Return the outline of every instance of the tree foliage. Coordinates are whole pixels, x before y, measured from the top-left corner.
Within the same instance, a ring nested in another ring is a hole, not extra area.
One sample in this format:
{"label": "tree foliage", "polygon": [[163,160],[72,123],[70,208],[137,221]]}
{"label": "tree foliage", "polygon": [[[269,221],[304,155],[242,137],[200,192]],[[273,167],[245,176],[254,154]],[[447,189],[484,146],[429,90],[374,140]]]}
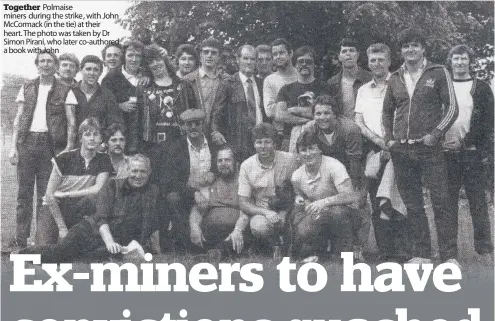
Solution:
{"label": "tree foliage", "polygon": [[[275,2],[260,1],[240,2],[216,2],[162,1],[158,2],[136,1],[127,11],[120,23],[132,31],[132,35],[146,43],[155,42],[173,52],[180,43],[197,43],[201,40],[210,36],[214,36],[234,46],[246,43],[254,44],[269,43],[280,36],[286,38],[296,47],[303,45],[312,45],[321,57],[329,50],[337,50],[339,40],[345,36],[354,36],[364,50],[370,43],[383,42],[396,49],[397,31],[412,26],[420,27],[428,36],[429,41],[427,50],[431,60],[443,63],[451,46],[460,43],[466,43],[475,49],[481,62],[477,62],[478,68],[488,76],[493,77],[493,5],[492,1],[478,2],[466,1],[444,2],[435,1],[421,2],[406,1],[362,2],[358,1],[300,2],[279,1]],[[396,67],[400,61],[396,54],[393,62]]]}

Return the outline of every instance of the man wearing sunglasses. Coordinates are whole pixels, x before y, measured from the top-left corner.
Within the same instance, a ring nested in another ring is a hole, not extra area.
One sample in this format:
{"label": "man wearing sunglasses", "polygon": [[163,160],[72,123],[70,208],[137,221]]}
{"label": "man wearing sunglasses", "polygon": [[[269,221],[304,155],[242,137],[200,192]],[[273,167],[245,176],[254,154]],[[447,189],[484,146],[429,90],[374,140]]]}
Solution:
{"label": "man wearing sunglasses", "polygon": [[221,100],[223,74],[219,74],[218,65],[222,48],[222,44],[217,40],[213,38],[209,38],[201,42],[199,49],[201,66],[198,69],[186,75],[183,79],[191,83],[198,103],[198,108],[201,108],[206,114],[204,127],[206,136],[212,135],[214,142],[220,144],[225,142],[224,137],[218,132],[212,132],[211,127],[211,120],[212,110],[222,104]]}
{"label": "man wearing sunglasses", "polygon": [[292,152],[296,152],[295,143],[299,135],[302,125],[313,119],[312,110],[312,106],[314,98],[329,93],[327,84],[314,76],[316,54],[313,48],[309,46],[304,46],[297,49],[294,53],[292,60],[298,73],[298,78],[296,82],[282,86],[277,97],[277,105],[275,111],[275,120],[284,124],[282,143],[282,150]]}

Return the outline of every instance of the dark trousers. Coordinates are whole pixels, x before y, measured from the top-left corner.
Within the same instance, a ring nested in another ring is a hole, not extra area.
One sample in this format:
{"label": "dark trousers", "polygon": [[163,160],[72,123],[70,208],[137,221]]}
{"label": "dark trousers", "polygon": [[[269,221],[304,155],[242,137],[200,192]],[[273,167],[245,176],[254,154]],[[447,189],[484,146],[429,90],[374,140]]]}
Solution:
{"label": "dark trousers", "polygon": [[[458,215],[458,211],[459,193],[462,185],[464,186],[470,209],[474,231],[474,244],[476,252],[480,254],[493,253],[493,246],[490,227],[490,223],[485,191],[485,174],[484,167],[481,160],[481,154],[477,151],[466,150],[458,153],[450,152],[445,153],[447,164],[449,184],[449,191],[451,210],[457,219]],[[458,222],[456,218],[455,223],[455,231],[457,231],[457,226]]]}
{"label": "dark trousers", "polygon": [[49,263],[70,262],[74,259],[85,255],[97,249],[106,246],[99,235],[95,235],[91,225],[87,220],[83,220],[71,228],[70,228],[66,237],[56,244],[33,246],[24,249],[20,251],[20,254],[40,254],[42,263]]}
{"label": "dark trousers", "polygon": [[380,199],[376,197],[382,176],[385,163],[382,167],[378,175],[378,179],[369,179],[368,188],[372,209],[372,222],[374,230],[376,243],[382,258],[410,258],[409,227],[406,220],[397,221],[391,220],[385,220],[380,217],[381,212],[380,203]]}
{"label": "dark trousers", "polygon": [[189,216],[192,206],[191,198],[186,195],[180,195],[175,192],[167,194],[166,200],[165,211],[162,213],[160,225],[160,245],[162,249],[162,252],[171,251],[188,251],[190,247]]}
{"label": "dark trousers", "polygon": [[440,256],[443,261],[456,257],[457,216],[453,213],[449,204],[447,169],[443,151],[437,146],[431,147],[420,144],[401,144],[393,150],[391,154],[394,165],[397,183],[400,194],[407,208],[408,214],[407,220],[410,225],[414,257],[431,258],[431,241],[428,220],[425,212],[422,186],[422,176],[428,185],[430,192],[438,238]]}
{"label": "dark trousers", "polygon": [[37,210],[39,214],[42,203],[42,198],[45,194],[47,185],[52,169],[51,159],[53,156],[53,150],[51,146],[48,133],[35,133],[29,132],[22,143],[18,144],[18,162],[17,167],[18,189],[17,202],[16,225],[16,240],[21,244],[25,243],[30,234],[31,222],[33,214],[33,197],[35,183],[37,190],[36,200]]}

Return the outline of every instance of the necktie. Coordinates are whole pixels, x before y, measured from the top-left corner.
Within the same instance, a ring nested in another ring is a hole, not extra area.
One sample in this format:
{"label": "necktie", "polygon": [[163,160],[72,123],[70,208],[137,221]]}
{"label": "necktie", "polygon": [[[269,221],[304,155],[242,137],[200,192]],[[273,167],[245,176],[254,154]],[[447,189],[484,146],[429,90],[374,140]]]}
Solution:
{"label": "necktie", "polygon": [[254,121],[255,123],[256,121],[256,104],[254,91],[251,78],[247,78],[247,97],[248,115],[249,119]]}

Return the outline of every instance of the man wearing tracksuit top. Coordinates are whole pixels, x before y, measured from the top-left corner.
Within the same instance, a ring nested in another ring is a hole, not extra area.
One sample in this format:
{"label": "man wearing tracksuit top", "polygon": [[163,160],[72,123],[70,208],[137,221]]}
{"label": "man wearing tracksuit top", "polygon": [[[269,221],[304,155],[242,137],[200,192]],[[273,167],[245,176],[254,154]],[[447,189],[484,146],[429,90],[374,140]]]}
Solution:
{"label": "man wearing tracksuit top", "polygon": [[412,250],[410,263],[431,263],[431,243],[429,227],[424,205],[422,185],[422,176],[428,184],[430,192],[438,238],[441,260],[457,264],[456,258],[456,218],[449,203],[446,162],[441,147],[441,142],[446,132],[457,118],[458,110],[451,78],[446,68],[428,61],[425,57],[425,38],[418,29],[411,28],[402,31],[398,36],[404,63],[390,78],[384,102],[382,119],[385,132],[385,140],[390,150],[396,173],[396,179],[400,194],[407,208]]}

